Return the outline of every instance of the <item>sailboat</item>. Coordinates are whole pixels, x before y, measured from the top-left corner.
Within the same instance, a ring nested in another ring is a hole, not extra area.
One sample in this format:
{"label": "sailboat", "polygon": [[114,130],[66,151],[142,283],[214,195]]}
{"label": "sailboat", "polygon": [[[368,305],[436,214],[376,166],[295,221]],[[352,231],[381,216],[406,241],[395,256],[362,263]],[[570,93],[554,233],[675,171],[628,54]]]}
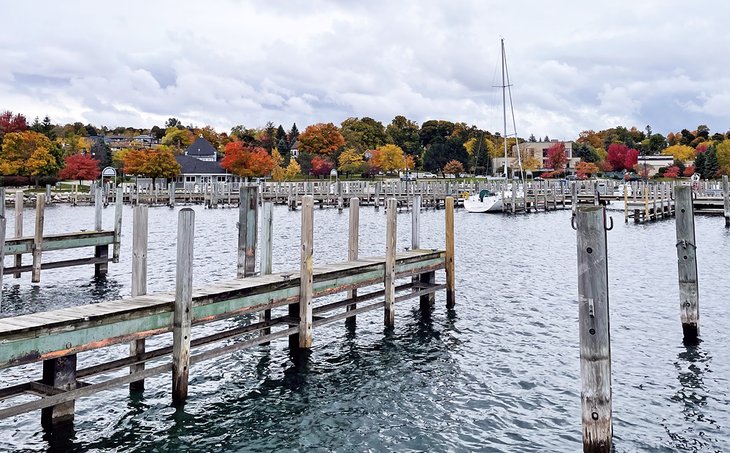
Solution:
{"label": "sailboat", "polygon": [[[481,190],[479,194],[471,195],[464,200],[464,207],[469,212],[481,213],[488,212],[499,212],[503,211],[505,199],[511,199],[513,196],[513,191],[516,191],[515,196],[519,198],[525,197],[523,190],[519,185],[519,180],[515,178],[512,183],[499,192],[493,192],[487,189]],[[514,131],[515,142],[517,147],[517,159],[520,171],[520,177],[522,177],[523,172],[517,137],[511,91],[511,86],[506,61],[504,39],[501,39],[501,70],[502,82],[501,86],[502,92],[504,147],[504,156],[503,173],[506,178],[509,170],[507,169],[508,149],[507,118],[507,94],[509,97],[509,102]]]}

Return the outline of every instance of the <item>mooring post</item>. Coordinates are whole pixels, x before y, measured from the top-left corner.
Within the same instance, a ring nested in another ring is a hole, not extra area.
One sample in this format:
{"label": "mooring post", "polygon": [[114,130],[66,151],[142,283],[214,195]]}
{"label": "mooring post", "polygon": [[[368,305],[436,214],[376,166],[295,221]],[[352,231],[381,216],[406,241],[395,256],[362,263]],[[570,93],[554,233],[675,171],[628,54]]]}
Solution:
{"label": "mooring post", "polygon": [[699,307],[698,284],[695,233],[692,194],[691,186],[679,186],[675,187],[677,252],[678,260],[678,272],[682,329],[685,343],[692,344],[697,342],[699,334]]}
{"label": "mooring post", "polygon": [[255,185],[240,186],[239,198],[238,247],[237,278],[243,278],[255,275],[255,259],[257,236],[258,198],[258,191]]}
{"label": "mooring post", "polygon": [[51,203],[51,186],[50,184],[46,184],[46,194],[45,192],[47,202],[50,203]]}
{"label": "mooring post", "polygon": [[[97,260],[95,263],[95,277],[101,277],[106,275],[108,270],[108,265],[109,245],[100,245],[95,247],[95,257]],[[95,192],[95,231],[102,231],[102,219],[103,197],[103,191],[102,187],[95,187],[94,194]]]}
{"label": "mooring post", "polygon": [[[411,246],[413,250],[420,249],[420,221],[421,199],[421,195],[416,195],[413,200],[411,239]],[[435,304],[435,293],[420,295],[419,302],[422,314],[430,314],[430,310]],[[420,274],[413,279],[414,283],[421,283],[420,289],[427,285],[429,286],[435,284],[435,271]]]}
{"label": "mooring post", "polygon": [[415,250],[420,248],[420,222],[421,200],[421,196],[416,194],[413,198],[413,202],[411,216],[411,249]]}
{"label": "mooring post", "polygon": [[375,206],[375,210],[377,211],[379,210],[380,200],[380,195],[382,183],[382,181],[379,181],[375,183],[374,202]]}
{"label": "mooring post", "polygon": [[40,283],[43,237],[44,221],[45,199],[45,195],[41,194],[38,194],[36,200],[36,213],[35,232],[32,256],[32,272],[31,283]]}
{"label": "mooring post", "polygon": [[0,217],[5,217],[5,213],[6,205],[5,207],[6,198],[6,194],[5,187],[0,187]]}
{"label": "mooring post", "polygon": [[342,182],[338,179],[336,183],[336,188],[338,197],[337,202],[338,212],[342,212],[344,204],[342,192]]}
{"label": "mooring post", "polygon": [[608,280],[607,249],[605,218],[605,208],[598,206],[591,206],[578,209],[575,223],[577,227],[577,253],[581,382],[582,427],[583,431],[583,452],[611,452],[612,438],[611,363]]}
{"label": "mooring post", "polygon": [[301,236],[300,277],[299,318],[298,348],[302,349],[310,349],[312,345],[312,331],[313,327],[312,323],[313,319],[312,310],[313,284],[313,195],[307,195],[302,198]]}
{"label": "mooring post", "polygon": [[[15,194],[15,237],[20,239],[23,235],[23,218],[24,202],[23,191],[19,190]],[[22,254],[15,254],[15,267],[18,268],[22,265]],[[14,273],[14,278],[20,278],[21,274],[20,272]]]}
{"label": "mooring post", "polygon": [[396,276],[395,272],[396,254],[397,222],[397,200],[394,198],[388,198],[386,207],[387,212],[386,241],[384,283],[384,325],[387,327],[393,327],[395,318],[394,306],[395,300],[395,284]]}
{"label": "mooring post", "polygon": [[[350,199],[349,214],[348,245],[348,261],[353,261],[358,259],[359,253],[359,198],[355,197]],[[357,295],[357,289],[352,289],[347,292],[348,299],[354,299]],[[356,320],[356,316],[352,316],[346,319],[346,324],[355,326]],[[355,303],[347,305],[346,310],[351,311],[356,309],[357,305]]]}
{"label": "mooring post", "polygon": [[[76,377],[77,359],[76,353],[71,355],[43,361],[42,378],[42,383],[55,389],[60,392],[72,390],[76,389],[77,385]],[[63,403],[41,409],[41,423],[43,427],[50,428],[59,424],[72,422],[74,418],[75,405],[75,401],[71,400]]]}
{"label": "mooring post", "polygon": [[102,207],[103,209],[102,191],[101,187],[97,187],[95,191],[95,231],[102,231]]}
{"label": "mooring post", "polygon": [[195,214],[191,208],[184,208],[179,212],[177,244],[176,281],[175,301],[173,319],[173,350],[172,373],[172,395],[173,403],[177,404],[185,402],[188,392],[188,377],[189,373],[192,311],[192,291],[194,234]]}
{"label": "mooring post", "polygon": [[446,273],[446,304],[447,308],[453,308],[455,305],[455,253],[454,220],[454,197],[446,197],[446,226],[445,224],[446,235],[445,267]]}
{"label": "mooring post", "polygon": [[115,208],[114,234],[113,255],[113,262],[118,264],[120,255],[121,241],[122,216],[123,210],[123,188],[117,187],[116,191]]}
{"label": "mooring post", "polygon": [[[273,202],[264,202],[262,206],[262,239],[261,256],[260,271],[261,275],[268,275],[272,273],[273,239]],[[271,322],[271,309],[267,309],[259,313],[259,321],[267,322]],[[261,330],[261,336],[271,334],[270,326]]]}
{"label": "mooring post", "polygon": [[168,194],[169,198],[168,202],[168,206],[172,208],[175,206],[175,184],[174,182],[170,182],[169,184],[168,182]]}
{"label": "mooring post", "polygon": [[[145,205],[138,205],[133,208],[132,271],[131,296],[135,297],[147,294],[147,259],[148,237],[148,207]],[[130,343],[130,356],[134,357],[145,353],[145,338],[135,340]],[[144,380],[130,382],[130,391],[138,391],[144,389]],[[138,372],[144,371],[145,367],[144,361],[130,366],[130,374]]]}
{"label": "mooring post", "polygon": [[730,190],[728,180],[728,176],[723,174],[722,179],[722,186],[724,205],[724,209],[725,227],[730,229]]}
{"label": "mooring post", "polygon": [[628,211],[628,187],[631,187],[626,183],[624,183],[623,188],[624,208],[624,215],[625,223],[628,223],[629,216]]}
{"label": "mooring post", "polygon": [[[6,231],[6,219],[4,215],[4,209],[1,216],[0,214],[0,309],[2,305],[3,282],[4,264],[4,256],[5,258],[4,250]],[[4,187],[0,191],[0,202],[4,203]]]}

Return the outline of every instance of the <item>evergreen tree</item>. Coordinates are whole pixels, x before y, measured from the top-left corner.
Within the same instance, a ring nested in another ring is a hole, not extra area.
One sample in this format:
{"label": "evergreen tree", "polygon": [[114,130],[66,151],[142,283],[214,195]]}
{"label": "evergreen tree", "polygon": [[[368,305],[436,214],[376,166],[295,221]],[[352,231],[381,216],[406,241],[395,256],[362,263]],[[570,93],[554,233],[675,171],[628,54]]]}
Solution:
{"label": "evergreen tree", "polygon": [[718,162],[716,149],[714,145],[711,145],[705,153],[706,154],[705,169],[706,175],[704,175],[705,178],[710,179],[716,177],[719,170],[719,166]]}
{"label": "evergreen tree", "polygon": [[283,154],[289,152],[290,150],[289,144],[288,144],[286,131],[283,129],[282,125],[279,125],[276,132],[275,141],[277,144],[278,151]]}
{"label": "evergreen tree", "polygon": [[547,136],[545,136],[543,141],[545,142],[549,142],[550,141],[549,136],[545,135]]}
{"label": "evergreen tree", "polygon": [[[294,147],[296,144],[299,136],[299,132],[297,128],[296,123],[293,123],[293,125],[288,135],[289,145],[290,149]],[[302,172],[304,174],[308,174],[303,171]]]}
{"label": "evergreen tree", "polygon": [[695,168],[695,172],[701,175],[702,178],[706,177],[706,164],[705,166],[706,160],[706,152],[701,152],[703,153],[699,153],[695,159],[695,163],[694,164]]}
{"label": "evergreen tree", "polygon": [[43,120],[40,127],[40,132],[47,136],[51,141],[55,141],[56,137],[54,130],[54,126],[51,121],[50,116],[46,115]]}
{"label": "evergreen tree", "polygon": [[91,147],[90,152],[91,156],[100,162],[99,166],[103,169],[104,168],[112,165],[112,155],[110,147],[102,140],[95,140]]}
{"label": "evergreen tree", "polygon": [[537,140],[535,136],[533,135],[535,134],[531,134],[529,137],[528,141],[531,142],[537,142]]}

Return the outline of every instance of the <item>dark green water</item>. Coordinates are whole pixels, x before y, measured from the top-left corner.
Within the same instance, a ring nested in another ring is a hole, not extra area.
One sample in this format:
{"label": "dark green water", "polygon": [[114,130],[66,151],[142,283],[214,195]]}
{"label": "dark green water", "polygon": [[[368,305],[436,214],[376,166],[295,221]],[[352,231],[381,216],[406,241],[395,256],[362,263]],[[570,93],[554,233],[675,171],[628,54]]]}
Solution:
{"label": "dark green water", "polygon": [[[356,331],[339,324],[314,331],[314,347],[307,359],[295,366],[283,340],[206,362],[191,368],[190,397],[183,409],[170,407],[170,376],[148,379],[145,393],[131,396],[124,387],[79,400],[73,430],[42,431],[37,412],[1,421],[0,450],[23,451],[577,451],[581,449],[580,400],[575,243],[569,211],[513,217],[456,213],[457,307],[447,312],[441,293],[431,320],[423,320],[414,300],[396,305],[396,329],[384,330],[381,312],[359,316]],[[673,220],[644,226],[624,225],[616,212],[616,227],[608,234],[611,309],[615,451],[730,451],[730,318],[728,314],[730,235],[721,218],[697,218],[702,343],[693,349],[682,346]],[[27,274],[20,280],[5,278],[1,316],[6,316],[129,296],[131,210],[126,210],[122,263],[111,266],[107,280],[93,281],[90,268],[44,272],[41,287],[30,286]],[[235,210],[197,210],[195,285],[235,276]],[[176,211],[160,208],[150,210],[149,292],[173,289]],[[346,256],[347,211],[319,210],[315,212],[315,264],[341,260]],[[300,213],[275,208],[275,271],[298,268]],[[384,253],[385,215],[365,207],[361,211],[361,257]],[[93,208],[57,206],[47,210],[48,232],[93,227]],[[422,245],[443,248],[443,211],[422,212]],[[0,371],[1,387],[38,372],[38,366]],[[126,346],[80,355],[80,366],[126,353]],[[410,245],[410,213],[399,215],[399,248]],[[246,324],[249,317],[228,324]],[[111,226],[111,210],[104,222]]]}

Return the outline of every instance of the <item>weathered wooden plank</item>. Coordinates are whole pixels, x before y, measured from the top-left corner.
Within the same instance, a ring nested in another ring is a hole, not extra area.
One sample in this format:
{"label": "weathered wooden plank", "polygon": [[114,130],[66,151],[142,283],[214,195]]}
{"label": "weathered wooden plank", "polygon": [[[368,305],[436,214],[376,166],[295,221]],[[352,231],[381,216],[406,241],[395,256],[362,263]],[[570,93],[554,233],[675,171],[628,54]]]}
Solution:
{"label": "weathered wooden plank", "polygon": [[239,196],[238,248],[237,277],[241,278],[253,276],[255,273],[255,257],[257,236],[258,196],[257,187],[252,185],[250,186],[241,186]]}
{"label": "weathered wooden plank", "polygon": [[[18,190],[15,194],[15,238],[23,238],[23,216],[24,204],[23,191]],[[19,267],[22,266],[22,254],[15,254],[15,267]],[[20,278],[21,274],[19,272],[14,273],[14,278]],[[33,249],[30,247],[29,252]]]}
{"label": "weathered wooden plank", "polygon": [[187,397],[188,391],[188,382],[190,359],[190,347],[192,316],[192,289],[195,212],[188,207],[179,211],[178,222],[176,276],[176,289],[173,319],[173,349],[172,372],[172,397],[174,403],[183,403]]}
{"label": "weathered wooden plank", "polygon": [[101,187],[96,187],[94,192],[95,196],[94,200],[95,204],[95,231],[102,231],[102,217],[103,199],[102,201],[103,193]]}
{"label": "weathered wooden plank", "polygon": [[[273,203],[269,202],[264,202],[262,209],[262,242],[261,255],[260,274],[263,276],[272,274],[273,251]],[[271,320],[271,309],[267,309],[259,313],[259,322],[267,322]],[[265,328],[259,333],[262,335],[267,335],[271,333],[270,328]]]}
{"label": "weathered wooden plank", "polygon": [[612,441],[611,363],[610,346],[607,248],[605,224],[605,208],[597,206],[579,208],[576,213],[577,235],[577,257],[578,279],[581,380],[582,423],[584,451],[597,452],[610,452]]}
{"label": "weathered wooden plank", "polygon": [[312,196],[303,196],[302,201],[301,235],[300,276],[299,307],[299,318],[298,345],[300,349],[309,349],[312,345],[312,309],[313,287],[313,200]]}
{"label": "weathered wooden plank", "polygon": [[[357,260],[359,255],[359,198],[354,197],[350,199],[348,226],[348,262],[352,262]],[[350,299],[357,297],[357,289],[353,289],[348,292],[347,298]],[[354,315],[348,318],[349,324],[350,326],[354,326],[356,322],[356,316]],[[351,311],[356,309],[357,305],[354,303],[347,306],[346,310]]]}
{"label": "weathered wooden plank", "polygon": [[691,344],[697,342],[699,334],[699,304],[696,247],[693,206],[691,187],[687,186],[676,186],[675,191],[676,215],[676,245],[678,261],[678,271],[680,302],[680,310],[684,341]]}
{"label": "weathered wooden plank", "polygon": [[36,283],[40,282],[42,256],[43,235],[45,203],[45,195],[42,194],[38,194],[36,200],[36,211],[35,232],[33,248],[32,275],[31,282]]}
{"label": "weathered wooden plank", "polygon": [[723,213],[725,220],[725,227],[730,227],[730,185],[728,181],[728,176],[723,174],[722,181],[723,205]]}
{"label": "weathered wooden plank", "polygon": [[[147,291],[147,261],[148,239],[148,206],[138,206],[133,207],[133,234],[132,253],[132,282],[131,295],[134,297],[146,295]],[[146,345],[146,341],[143,337],[130,342],[130,357],[138,357],[145,353]],[[140,391],[144,389],[144,380],[134,381],[129,383],[130,391]],[[142,362],[130,365],[130,374],[141,373],[145,368],[145,364]]]}
{"label": "weathered wooden plank", "polygon": [[[61,250],[73,248],[113,244],[114,239],[113,232],[109,231],[101,232],[79,232],[48,235],[43,236],[42,251],[48,251]],[[18,238],[7,239],[4,248],[5,255],[24,253],[31,253],[33,250],[34,237]]]}
{"label": "weathered wooden plank", "polygon": [[385,250],[386,254],[384,277],[384,287],[385,291],[384,298],[384,326],[393,328],[395,320],[394,303],[395,303],[396,255],[397,221],[397,200],[390,197],[387,201],[387,215],[386,238]]}

